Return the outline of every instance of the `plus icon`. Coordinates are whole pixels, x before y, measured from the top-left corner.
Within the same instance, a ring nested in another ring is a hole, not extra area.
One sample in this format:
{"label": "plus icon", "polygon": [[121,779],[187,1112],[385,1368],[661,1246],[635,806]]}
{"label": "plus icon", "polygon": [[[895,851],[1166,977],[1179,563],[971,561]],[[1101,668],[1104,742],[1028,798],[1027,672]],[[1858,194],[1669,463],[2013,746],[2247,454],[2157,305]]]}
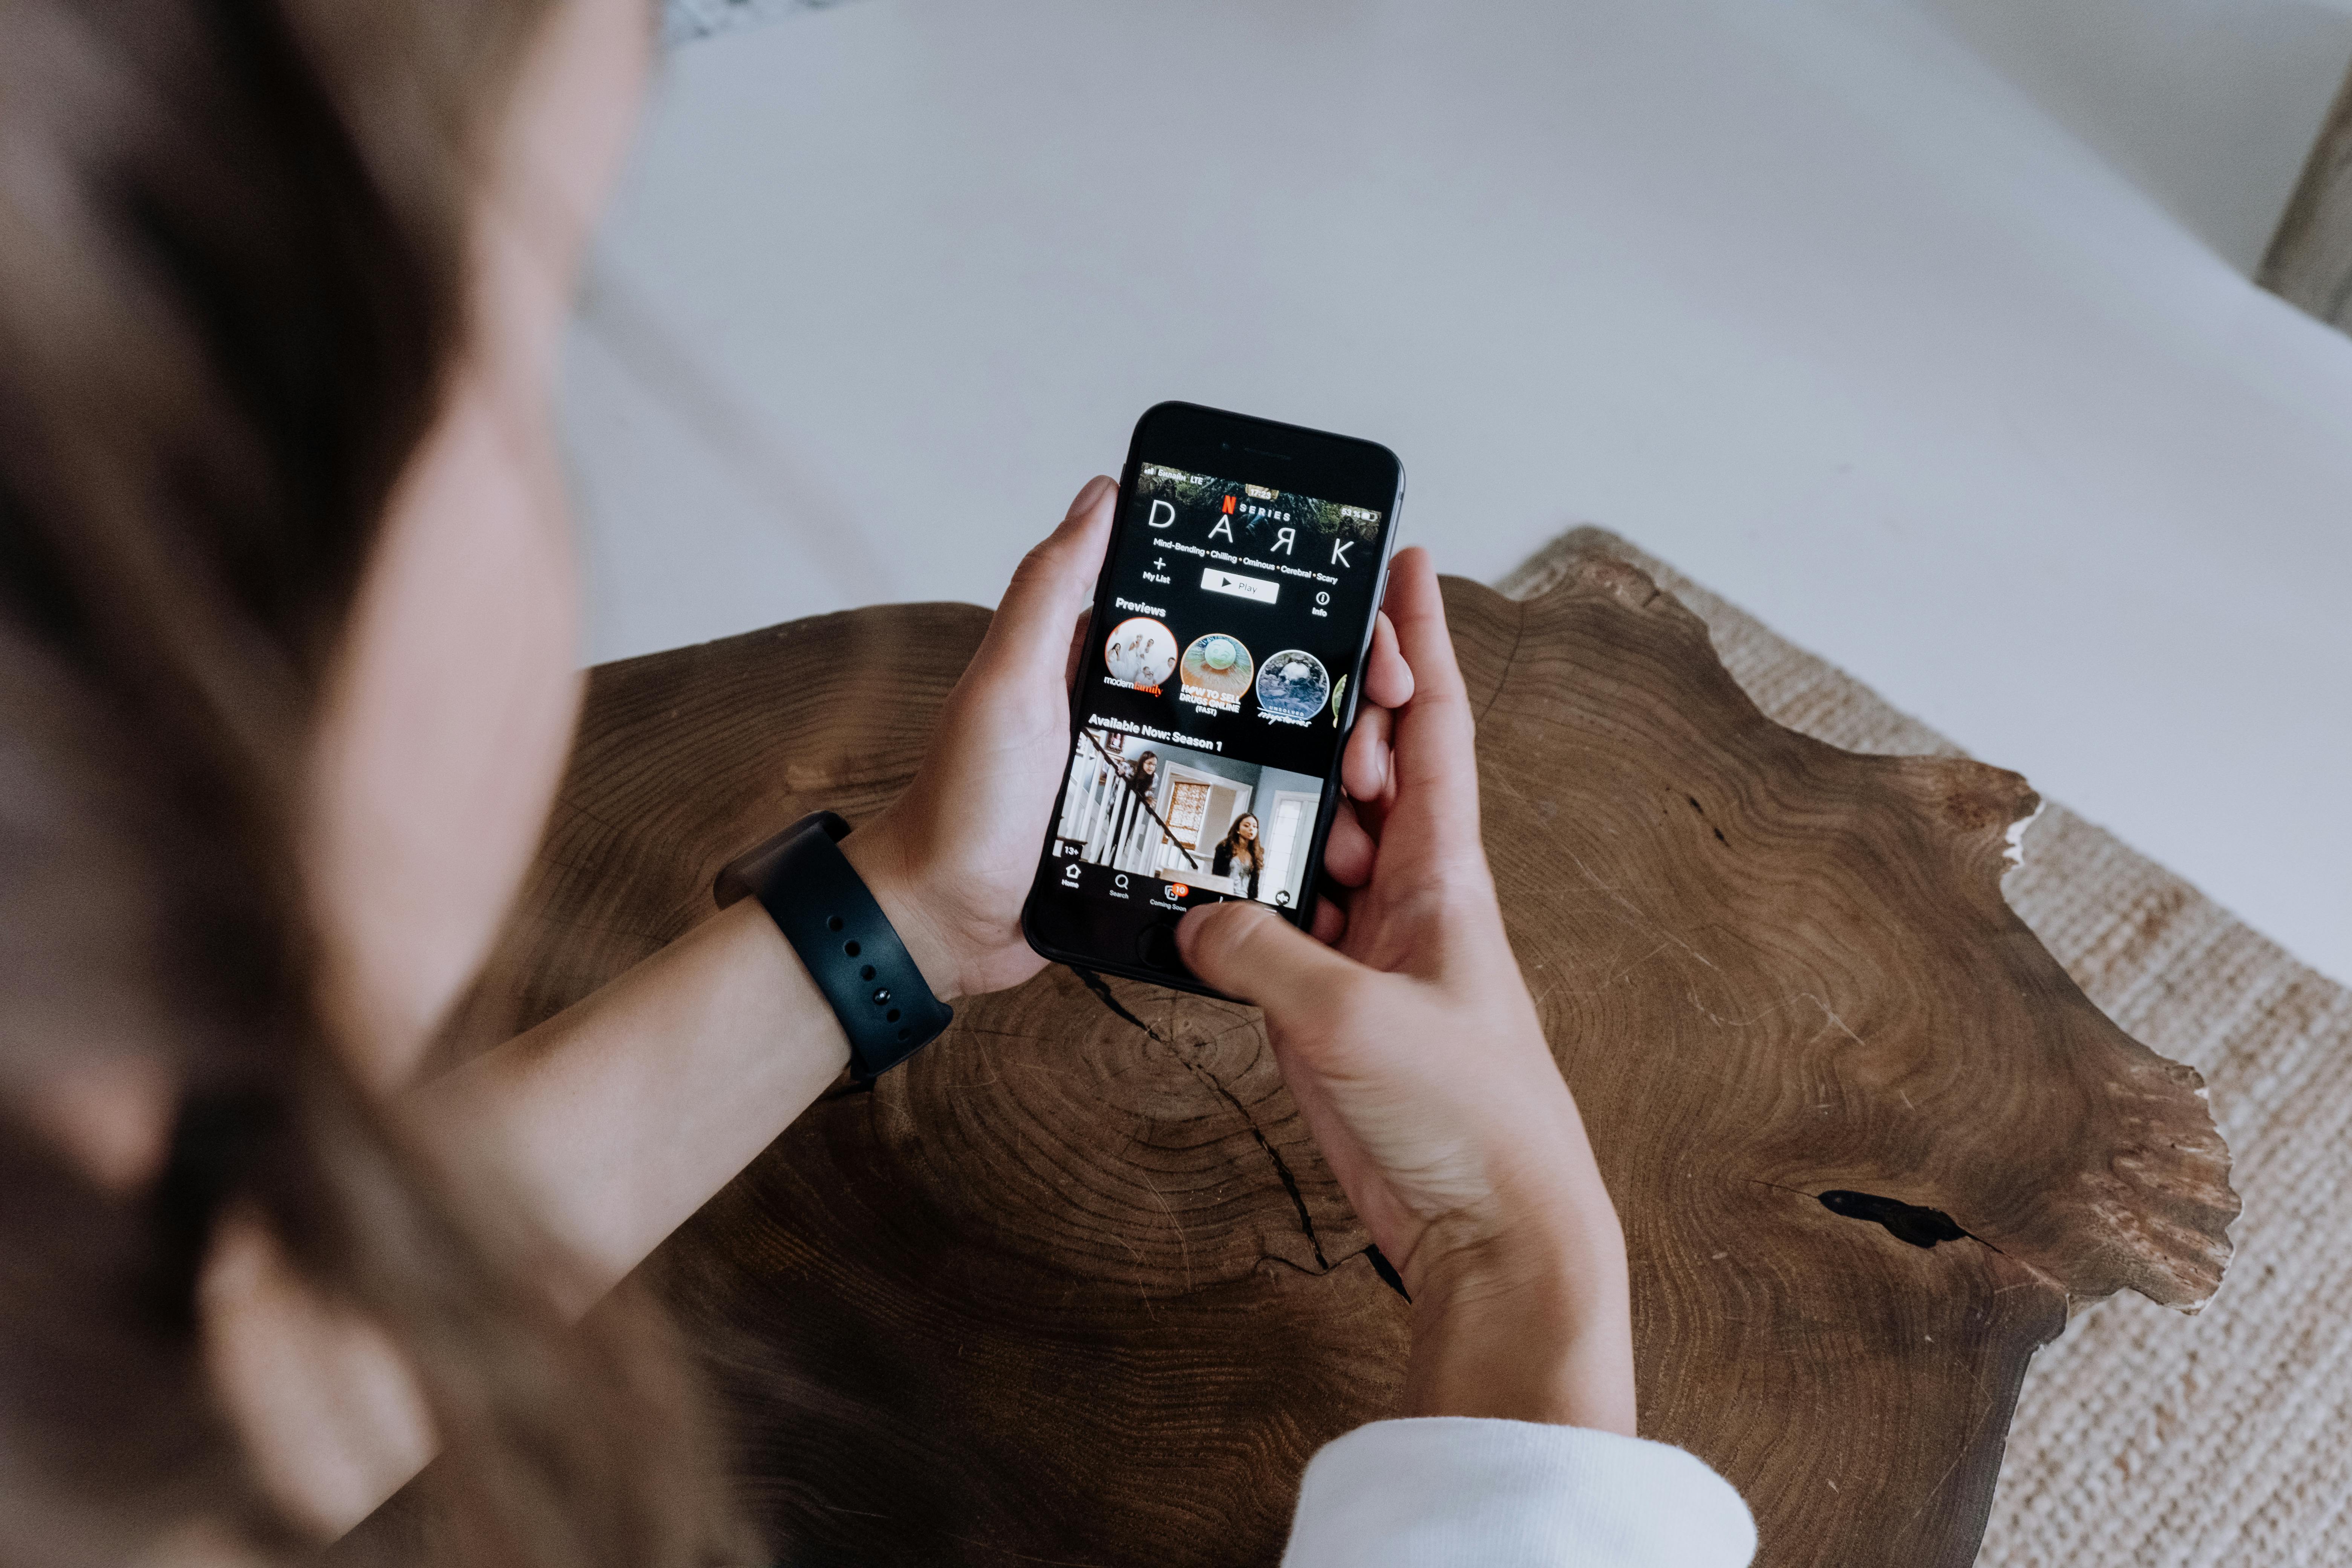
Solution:
{"label": "plus icon", "polygon": [[1155,559],[1155,569],[1164,571],[1166,567],[1164,557]]}

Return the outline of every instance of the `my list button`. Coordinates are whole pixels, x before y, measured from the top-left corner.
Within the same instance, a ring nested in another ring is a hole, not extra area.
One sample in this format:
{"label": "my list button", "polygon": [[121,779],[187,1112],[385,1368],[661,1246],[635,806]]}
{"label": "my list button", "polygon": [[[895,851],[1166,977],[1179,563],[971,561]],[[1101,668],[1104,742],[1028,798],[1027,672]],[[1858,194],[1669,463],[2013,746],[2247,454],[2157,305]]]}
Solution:
{"label": "my list button", "polygon": [[1203,570],[1201,585],[1203,590],[1239,596],[1267,604],[1276,603],[1280,586],[1278,582],[1234,574],[1214,567]]}

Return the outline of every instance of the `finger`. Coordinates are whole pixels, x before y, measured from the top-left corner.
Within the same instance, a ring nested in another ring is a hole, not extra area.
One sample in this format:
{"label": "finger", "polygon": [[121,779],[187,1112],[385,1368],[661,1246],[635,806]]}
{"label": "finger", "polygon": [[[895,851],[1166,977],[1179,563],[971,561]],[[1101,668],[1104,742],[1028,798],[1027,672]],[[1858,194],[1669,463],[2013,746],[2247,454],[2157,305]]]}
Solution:
{"label": "finger", "polygon": [[1413,691],[1412,671],[1400,652],[1394,626],[1385,613],[1376,613],[1371,647],[1366,660],[1362,690],[1365,700],[1391,709],[1401,708],[1411,700]]}
{"label": "finger", "polygon": [[1324,866],[1327,876],[1344,888],[1360,887],[1370,880],[1376,857],[1376,845],[1359,817],[1353,805],[1343,797],[1337,811],[1326,846]]}
{"label": "finger", "polygon": [[1342,757],[1341,778],[1346,794],[1359,802],[1378,802],[1385,800],[1391,782],[1391,735],[1395,715],[1386,707],[1367,705],[1360,708]]}
{"label": "finger", "polygon": [[1426,548],[1415,545],[1398,553],[1391,563],[1382,611],[1393,629],[1399,651],[1409,668],[1415,693],[1466,700],[1466,693],[1445,621],[1443,595]]}
{"label": "finger", "polygon": [[1347,925],[1347,910],[1337,900],[1328,895],[1319,898],[1311,919],[1311,932],[1315,939],[1327,946],[1336,946],[1344,935]]}
{"label": "finger", "polygon": [[1226,994],[1258,1005],[1278,1022],[1286,1016],[1304,1022],[1327,1018],[1341,990],[1362,973],[1360,967],[1255,901],[1239,900],[1192,909],[1176,928],[1180,951],[1189,967],[1202,980]]}
{"label": "finger", "polygon": [[1477,845],[1475,731],[1466,691],[1446,626],[1442,595],[1426,551],[1417,547],[1400,552],[1391,565],[1386,607],[1395,626],[1401,651],[1414,673],[1414,698],[1395,718],[1388,762],[1392,810],[1425,811],[1439,840],[1458,847]]}
{"label": "finger", "polygon": [[1064,679],[1065,688],[1074,687],[1090,630],[1092,611],[1090,606],[1081,611],[1076,621],[1066,659]]}
{"label": "finger", "polygon": [[1013,680],[1048,679],[1065,653],[1064,633],[1080,611],[1090,605],[1109,533],[1117,486],[1108,476],[1096,476],[1078,492],[1062,523],[1023,559],[998,606],[975,661],[991,663],[995,677]]}

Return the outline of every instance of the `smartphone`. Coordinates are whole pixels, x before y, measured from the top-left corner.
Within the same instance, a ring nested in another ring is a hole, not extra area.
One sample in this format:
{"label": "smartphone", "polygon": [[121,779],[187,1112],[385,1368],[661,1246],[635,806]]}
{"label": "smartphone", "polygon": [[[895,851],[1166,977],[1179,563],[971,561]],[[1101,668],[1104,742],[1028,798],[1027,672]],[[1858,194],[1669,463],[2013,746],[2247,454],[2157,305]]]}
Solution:
{"label": "smartphone", "polygon": [[1184,966],[1172,932],[1186,910],[1201,903],[1254,898],[1302,927],[1311,919],[1315,885],[1340,794],[1338,774],[1396,533],[1404,478],[1398,458],[1381,444],[1173,401],[1150,408],[1137,424],[1122,476],[1115,523],[1074,689],[1071,754],[1023,914],[1026,938],[1048,960],[1215,995]]}

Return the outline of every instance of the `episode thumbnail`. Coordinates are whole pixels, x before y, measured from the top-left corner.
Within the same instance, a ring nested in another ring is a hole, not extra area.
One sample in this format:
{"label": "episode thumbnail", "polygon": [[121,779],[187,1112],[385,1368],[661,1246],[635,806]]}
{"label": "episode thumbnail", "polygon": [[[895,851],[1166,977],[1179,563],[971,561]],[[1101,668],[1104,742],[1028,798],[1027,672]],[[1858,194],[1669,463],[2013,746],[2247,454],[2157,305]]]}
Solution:
{"label": "episode thumbnail", "polygon": [[1192,888],[1290,908],[1301,896],[1322,784],[1311,776],[1089,725],[1080,731],[1056,832],[1054,857],[1186,884]]}

